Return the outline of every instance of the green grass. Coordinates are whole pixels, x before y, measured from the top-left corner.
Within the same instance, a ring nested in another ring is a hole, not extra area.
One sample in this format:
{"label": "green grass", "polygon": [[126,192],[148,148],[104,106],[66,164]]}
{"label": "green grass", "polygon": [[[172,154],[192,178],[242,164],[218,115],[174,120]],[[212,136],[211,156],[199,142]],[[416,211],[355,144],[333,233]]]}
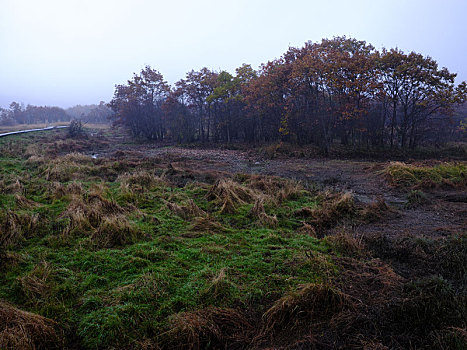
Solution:
{"label": "green grass", "polygon": [[[31,232],[23,232],[22,239],[4,249],[15,258],[0,267],[0,298],[21,308],[55,320],[64,331],[67,338],[88,349],[124,346],[138,340],[153,338],[167,330],[170,316],[185,311],[193,311],[209,307],[235,308],[249,312],[264,312],[275,300],[304,284],[322,282],[329,271],[321,271],[307,256],[308,252],[326,253],[330,247],[324,240],[297,233],[302,223],[291,214],[300,207],[316,207],[318,202],[314,195],[305,191],[296,198],[282,202],[278,205],[265,204],[267,215],[276,215],[279,223],[273,228],[264,227],[249,215],[253,203],[239,206],[233,214],[221,214],[218,205],[206,199],[207,188],[200,186],[173,187],[169,184],[154,184],[143,192],[124,192],[118,181],[93,180],[91,174],[86,174],[79,182],[84,190],[83,199],[90,195],[93,185],[100,184],[105,198],[128,210],[126,216],[132,226],[145,234],[146,239],[118,247],[101,249],[90,243],[90,230],[84,229],[65,236],[62,229],[70,222],[63,215],[74,196],[55,197],[50,191],[43,170],[28,164],[25,158],[3,157],[0,161],[4,186],[10,186],[20,176],[24,187],[21,191],[24,197],[37,204],[29,208],[19,208],[13,191],[0,194],[0,209],[27,215],[39,215],[39,225]],[[184,219],[171,212],[165,204],[167,200],[182,205],[190,200],[207,213],[209,221],[217,224],[204,230],[194,229],[193,219]],[[111,163],[102,167],[113,167]]]}
{"label": "green grass", "polygon": [[396,162],[390,164],[385,170],[386,174],[394,184],[406,187],[411,187],[415,186],[428,187],[444,184],[450,186],[465,186],[467,177],[467,164],[459,162],[457,163],[445,163],[432,166],[417,166]]}

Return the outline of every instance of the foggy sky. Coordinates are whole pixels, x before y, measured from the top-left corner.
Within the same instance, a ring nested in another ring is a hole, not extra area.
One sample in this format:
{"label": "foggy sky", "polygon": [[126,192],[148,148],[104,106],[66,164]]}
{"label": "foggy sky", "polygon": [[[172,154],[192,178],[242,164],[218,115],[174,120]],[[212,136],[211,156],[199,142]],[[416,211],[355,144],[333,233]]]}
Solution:
{"label": "foggy sky", "polygon": [[89,104],[111,100],[115,84],[123,83],[147,64],[160,71],[171,84],[184,77],[186,72],[206,67],[215,70],[223,69],[232,72],[243,63],[250,63],[255,69],[262,63],[279,57],[291,46],[301,46],[308,40],[316,41],[344,35],[369,42],[379,49],[397,47],[405,51],[415,51],[433,57],[439,64],[458,74],[457,82],[467,79],[467,0],[333,0],[311,1],[287,0],[283,1],[267,0],[169,0],[161,1],[139,0],[0,0],[0,106],[7,107],[12,100],[37,105],[53,105],[67,107],[78,104]]}

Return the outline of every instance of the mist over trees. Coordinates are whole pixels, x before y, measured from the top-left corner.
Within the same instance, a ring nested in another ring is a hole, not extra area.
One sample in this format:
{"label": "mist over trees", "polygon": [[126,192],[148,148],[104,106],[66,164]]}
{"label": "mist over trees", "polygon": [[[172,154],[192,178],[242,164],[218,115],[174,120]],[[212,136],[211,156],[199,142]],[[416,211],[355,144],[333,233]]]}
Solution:
{"label": "mist over trees", "polygon": [[278,59],[265,63],[257,70],[245,64],[236,69],[235,76],[225,71],[216,72],[205,68],[187,73],[185,77],[170,87],[158,71],[148,66],[125,84],[116,85],[114,96],[109,105],[114,112],[114,122],[129,127],[133,135],[159,141],[167,138],[179,142],[227,142],[238,141],[251,143],[281,141],[317,145],[326,153],[335,142],[350,146],[371,148],[413,148],[426,144],[438,144],[465,136],[465,113],[459,115],[467,95],[467,83],[455,84],[455,76],[445,68],[440,68],[434,59],[414,52],[408,53],[395,49],[379,51],[364,41],[343,37],[324,39],[319,43],[308,42],[301,48],[291,48]]}
{"label": "mist over trees", "polygon": [[87,105],[83,106],[79,105],[67,109],[63,109],[59,107],[39,106],[27,105],[26,107],[22,104],[16,102],[12,102],[8,109],[0,109],[0,125],[33,124],[37,124],[61,122],[67,122],[74,119],[80,119],[84,122],[97,123],[108,123],[110,118],[113,113],[111,109],[103,102],[98,105]]}

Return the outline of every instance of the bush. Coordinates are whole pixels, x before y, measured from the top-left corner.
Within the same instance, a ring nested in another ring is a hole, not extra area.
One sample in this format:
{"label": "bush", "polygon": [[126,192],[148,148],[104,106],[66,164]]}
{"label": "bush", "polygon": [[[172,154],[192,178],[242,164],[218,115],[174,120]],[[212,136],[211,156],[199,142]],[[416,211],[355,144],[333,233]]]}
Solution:
{"label": "bush", "polygon": [[68,130],[68,137],[75,138],[81,137],[85,137],[87,135],[86,134],[83,127],[82,121],[79,119],[75,119],[71,121]]}

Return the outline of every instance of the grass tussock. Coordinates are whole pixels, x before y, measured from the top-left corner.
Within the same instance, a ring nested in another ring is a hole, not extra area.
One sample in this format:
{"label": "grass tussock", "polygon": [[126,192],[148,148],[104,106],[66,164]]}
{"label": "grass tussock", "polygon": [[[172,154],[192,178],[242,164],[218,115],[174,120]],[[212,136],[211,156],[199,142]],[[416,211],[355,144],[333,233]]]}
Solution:
{"label": "grass tussock", "polygon": [[141,170],[131,173],[126,173],[122,175],[119,175],[116,181],[120,182],[122,191],[125,192],[131,192],[142,193],[145,191],[151,190],[152,188],[160,186],[167,186],[166,182],[161,178],[157,176],[152,172],[143,170]]}
{"label": "grass tussock", "polygon": [[15,194],[15,196],[16,206],[21,209],[30,209],[35,208],[39,206],[39,204],[33,201],[28,199],[22,195],[18,194]]}
{"label": "grass tussock", "polygon": [[264,327],[262,333],[265,335],[272,335],[279,332],[283,332],[292,331],[304,323],[320,323],[325,320],[329,320],[337,313],[351,306],[351,303],[347,296],[340,291],[328,285],[318,284],[308,284],[303,286],[297,291],[289,294],[276,301],[263,315]]}
{"label": "grass tussock", "polygon": [[387,205],[383,198],[379,198],[375,201],[370,203],[369,205],[365,206],[361,212],[361,217],[363,221],[368,222],[376,222],[381,220],[389,214],[395,211]]}
{"label": "grass tussock", "polygon": [[20,349],[25,350],[54,349],[58,349],[62,347],[62,343],[60,335],[56,330],[56,322],[36,314],[20,310],[7,303],[0,301],[0,348],[7,350]]}
{"label": "grass tussock", "polygon": [[167,208],[171,211],[176,215],[179,216],[184,219],[189,219],[195,217],[202,217],[206,215],[206,212],[199,208],[196,204],[191,198],[187,203],[186,205],[178,205],[177,203],[167,202],[166,204]]}
{"label": "grass tussock", "polygon": [[321,232],[325,229],[329,228],[333,226],[344,219],[352,217],[355,213],[356,209],[352,194],[347,192],[348,193],[334,194],[324,193],[321,202],[321,206],[312,209],[312,208],[305,207],[295,211],[294,215],[305,219],[307,223],[313,226],[317,232]]}
{"label": "grass tussock", "polygon": [[362,256],[365,252],[365,247],[363,241],[363,237],[356,237],[350,234],[344,228],[337,233],[325,237],[325,242],[332,246],[337,252],[346,256]]}
{"label": "grass tussock", "polygon": [[51,198],[58,199],[69,196],[80,196],[84,194],[85,190],[82,184],[79,182],[74,181],[67,184],[64,184],[60,182],[55,181],[48,184],[48,191],[50,194]]}
{"label": "grass tussock", "polygon": [[32,236],[35,232],[39,225],[39,214],[22,213],[20,214],[10,210],[8,210],[0,214],[0,247],[6,248],[11,245],[15,245],[20,242],[23,238]]}
{"label": "grass tussock", "polygon": [[90,157],[81,153],[73,152],[63,156],[59,156],[47,162],[41,167],[43,175],[47,181],[53,181],[66,182],[74,180],[95,179],[108,179],[115,180],[117,175],[112,163]]}
{"label": "grass tussock", "polygon": [[124,209],[114,201],[104,198],[102,194],[98,192],[92,192],[90,193],[85,193],[85,195],[81,197],[73,197],[66,210],[61,214],[61,218],[69,219],[68,231],[75,230],[73,229],[88,230],[98,227],[105,217],[119,215],[126,213]]}
{"label": "grass tussock", "polygon": [[219,179],[211,188],[208,192],[206,196],[207,200],[215,201],[221,205],[221,213],[233,213],[237,207],[246,204],[253,203],[255,199],[255,193],[250,189],[230,179]]}
{"label": "grass tussock", "polygon": [[271,176],[251,175],[242,175],[244,176],[237,175],[237,178],[243,179],[243,184],[248,187],[263,194],[266,197],[280,203],[289,200],[295,200],[304,194],[304,188],[300,183],[293,181]]}
{"label": "grass tussock", "polygon": [[250,212],[250,216],[257,219],[259,224],[263,226],[270,227],[276,227],[278,224],[278,220],[276,216],[271,216],[266,213],[264,206],[264,200],[261,198],[257,198],[253,207],[252,208]]}
{"label": "grass tussock", "polygon": [[190,312],[184,312],[171,316],[169,323],[170,330],[163,335],[167,343],[167,348],[176,349],[191,349],[195,350],[208,348],[228,348],[237,344],[241,344],[245,345],[253,328],[243,314],[234,309],[229,308],[225,309],[215,307],[212,307]]}
{"label": "grass tussock", "polygon": [[100,248],[109,248],[120,247],[129,244],[135,243],[147,237],[143,232],[129,222],[129,220],[123,215],[113,215],[105,217],[99,225],[96,230],[94,230],[90,237],[92,244]]}
{"label": "grass tussock", "polygon": [[44,299],[48,297],[50,293],[50,287],[49,282],[53,273],[51,265],[44,261],[35,266],[33,270],[25,276],[18,278],[18,282],[24,294],[29,300],[38,299]]}
{"label": "grass tussock", "polygon": [[403,162],[392,162],[383,172],[393,185],[404,187],[430,188],[439,186],[446,187],[463,188],[467,186],[467,164],[463,163],[444,163],[432,166],[420,166],[402,163]]}
{"label": "grass tussock", "polygon": [[226,229],[218,222],[212,217],[208,216],[204,216],[202,217],[196,217],[189,228],[189,232],[194,233],[219,233],[226,232]]}

